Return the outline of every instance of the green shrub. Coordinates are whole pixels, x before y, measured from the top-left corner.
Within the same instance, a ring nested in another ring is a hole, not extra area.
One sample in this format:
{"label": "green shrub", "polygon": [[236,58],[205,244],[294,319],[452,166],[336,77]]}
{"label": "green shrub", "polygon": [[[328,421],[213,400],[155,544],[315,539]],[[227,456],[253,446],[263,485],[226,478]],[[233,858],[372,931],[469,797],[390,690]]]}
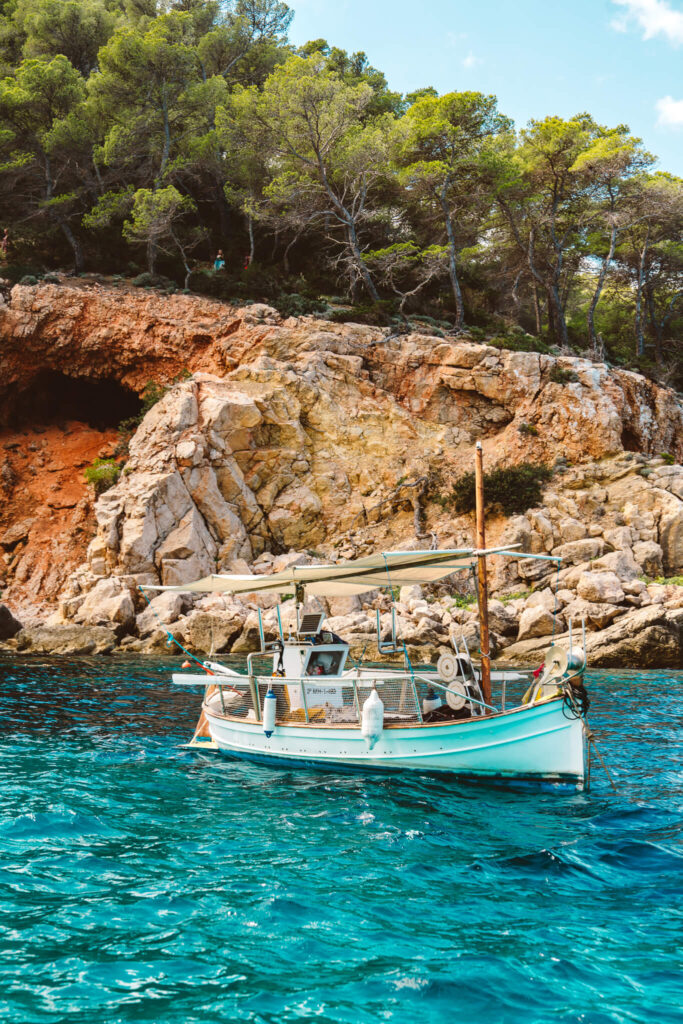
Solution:
{"label": "green shrub", "polygon": [[37,277],[29,274],[24,276],[19,280],[18,284],[25,286],[36,286],[39,282]]}
{"label": "green shrub", "polygon": [[61,278],[57,274],[49,272],[50,273],[45,274],[43,279],[45,283],[59,285],[61,284]]}
{"label": "green shrub", "polygon": [[664,461],[667,465],[675,465],[675,459],[673,455],[669,453],[660,453],[660,456]]}
{"label": "green shrub", "polygon": [[454,598],[452,606],[461,609],[465,609],[470,607],[477,602],[477,598],[476,594],[457,594]]}
{"label": "green shrub", "polygon": [[537,437],[539,434],[538,429],[534,425],[523,422],[518,427],[518,432],[523,435],[525,435]]}
{"label": "green shrub", "polygon": [[549,374],[549,380],[554,383],[563,384],[576,382],[580,379],[574,370],[566,370],[555,363],[552,367]]}
{"label": "green shrub", "polygon": [[162,275],[154,274],[147,272],[143,272],[132,279],[132,284],[137,287],[146,287],[162,289],[171,287],[175,288],[176,284],[168,278]]}
{"label": "green shrub", "polygon": [[[552,470],[543,464],[523,463],[519,465],[506,468],[498,468],[484,475],[485,506],[488,510],[498,506],[505,515],[521,514],[529,508],[540,504],[542,500],[542,484],[546,483],[552,478]],[[453,501],[457,512],[464,513],[474,511],[476,506],[475,485],[475,473],[464,474],[453,486]]]}
{"label": "green shrub", "polygon": [[0,268],[0,276],[9,281],[13,284],[20,283],[22,279],[27,276],[32,276],[38,279],[41,275],[42,271],[34,265],[14,263],[10,263]]}
{"label": "green shrub", "polygon": [[498,336],[488,339],[486,343],[495,347],[506,350],[520,352],[536,352],[542,354],[549,354],[549,346],[542,340],[518,331],[505,336]]}
{"label": "green shrub", "polygon": [[528,590],[526,591],[518,591],[505,594],[498,597],[498,598],[504,606],[515,600],[528,598],[533,591]]}
{"label": "green shrub", "polygon": [[273,302],[274,307],[278,310],[283,317],[298,317],[315,313],[321,313],[327,310],[327,303],[317,299],[311,299],[296,293],[279,295]]}
{"label": "green shrub", "polygon": [[373,326],[390,326],[392,322],[392,317],[395,311],[395,302],[388,300],[382,300],[379,302],[367,305],[357,305],[347,309],[335,310],[330,314],[329,318],[332,322],[339,323],[351,322]]}
{"label": "green shrub", "polygon": [[87,483],[94,487],[96,496],[101,494],[116,484],[119,478],[121,472],[121,468],[113,458],[97,458],[84,470],[84,475]]}

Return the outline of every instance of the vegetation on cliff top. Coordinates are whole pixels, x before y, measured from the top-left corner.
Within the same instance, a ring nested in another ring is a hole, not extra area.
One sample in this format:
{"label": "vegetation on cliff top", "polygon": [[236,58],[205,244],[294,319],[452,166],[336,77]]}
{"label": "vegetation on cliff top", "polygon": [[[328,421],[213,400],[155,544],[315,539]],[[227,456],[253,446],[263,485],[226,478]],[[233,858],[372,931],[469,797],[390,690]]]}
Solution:
{"label": "vegetation on cliff top", "polygon": [[[0,224],[10,230],[8,260],[15,264],[14,279],[71,261],[76,269],[168,276],[178,285],[222,298],[259,298],[313,312],[322,296],[345,294],[377,320],[418,312],[459,329],[467,322],[503,337],[514,322],[536,338],[526,345],[585,349],[681,379],[681,356],[670,342],[683,331],[682,181],[653,169],[654,159],[625,125],[601,126],[586,112],[566,120],[552,115],[517,131],[491,95],[455,91],[439,97],[430,87],[404,97],[394,92],[362,53],[349,54],[319,38],[296,50],[286,39],[293,12],[279,0],[4,0],[0,10]],[[206,265],[220,247],[227,266],[215,272]]]}

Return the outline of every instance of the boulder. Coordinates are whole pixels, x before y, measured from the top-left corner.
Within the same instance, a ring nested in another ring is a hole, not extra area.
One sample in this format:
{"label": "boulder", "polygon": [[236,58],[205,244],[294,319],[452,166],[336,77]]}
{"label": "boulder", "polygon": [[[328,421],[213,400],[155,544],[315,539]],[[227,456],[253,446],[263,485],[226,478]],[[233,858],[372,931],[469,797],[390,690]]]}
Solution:
{"label": "boulder", "polygon": [[586,538],[569,542],[561,545],[553,549],[553,555],[560,557],[564,561],[574,565],[592,560],[598,558],[604,553],[605,547],[604,541],[600,538]]}
{"label": "boulder", "polygon": [[[188,641],[192,649],[206,653],[220,653],[229,651],[234,642],[242,632],[245,622],[242,616],[229,612],[209,612],[199,611],[190,615],[188,619],[189,624]],[[257,619],[256,624],[256,650],[260,646]]]}
{"label": "boulder", "polygon": [[14,548],[17,544],[28,539],[30,531],[34,521],[33,519],[27,519],[14,524],[6,530],[0,539],[0,545],[5,551],[9,551]]}
{"label": "boulder", "polygon": [[562,543],[565,544],[584,539],[588,532],[586,527],[583,523],[576,519],[570,518],[564,518],[559,521],[557,527]]}
{"label": "boulder", "polygon": [[555,571],[553,564],[542,560],[534,559],[526,559],[521,556],[516,564],[519,576],[528,584],[535,584],[545,579]]}
{"label": "boulder", "polygon": [[681,509],[663,513],[659,522],[659,540],[663,553],[663,564],[664,572],[671,575],[675,575],[683,572],[683,503],[679,503]]}
{"label": "boulder", "polygon": [[508,636],[516,634],[517,630],[517,620],[515,616],[502,602],[495,600],[490,600],[488,604],[489,622],[490,629],[502,636]]}
{"label": "boulder", "polygon": [[408,606],[410,601],[419,601],[423,600],[423,593],[421,585],[411,585],[409,586],[401,586],[399,592],[399,602],[404,605]]}
{"label": "boulder", "polygon": [[0,641],[8,640],[16,635],[22,628],[22,624],[15,618],[6,605],[0,603]]}
{"label": "boulder", "polygon": [[621,526],[610,530],[606,530],[603,535],[607,543],[613,548],[617,550],[623,550],[627,548],[631,548],[634,542],[638,537],[637,531],[628,526]]}
{"label": "boulder", "polygon": [[653,576],[661,575],[663,571],[663,549],[658,543],[650,540],[636,543],[633,547],[633,555],[635,560],[646,575]]}
{"label": "boulder", "polygon": [[332,597],[327,599],[330,617],[341,617],[362,611],[361,610],[361,601],[359,595],[353,595],[346,597]]}
{"label": "boulder", "polygon": [[[242,626],[241,631],[232,645],[232,653],[239,654],[245,654],[255,652],[260,650],[261,644],[259,627],[258,612],[252,611],[248,615]],[[275,632],[271,630],[266,630],[264,624],[264,632],[266,640],[275,639]]]}
{"label": "boulder", "polygon": [[109,654],[115,648],[117,641],[116,634],[113,629],[102,626],[76,625],[63,625],[61,626],[39,626],[22,629],[16,636],[16,649],[23,653],[61,655],[84,655]]}
{"label": "boulder", "polygon": [[640,566],[635,560],[631,550],[627,548],[621,551],[609,552],[593,562],[591,566],[591,570],[596,572],[603,571],[608,571],[614,574],[621,580],[628,580],[636,578],[641,572]]}
{"label": "boulder", "polygon": [[564,609],[564,614],[567,621],[571,619],[574,624],[579,625],[583,619],[586,624],[586,628],[590,630],[601,629],[608,625],[617,617],[625,612],[626,608],[606,603],[588,601],[582,598],[578,598]]}
{"label": "boulder", "polygon": [[679,668],[683,662],[683,621],[673,612],[668,612],[660,606],[654,605],[639,609],[621,618],[607,629],[593,635],[588,645],[589,664],[599,667]]}
{"label": "boulder", "polygon": [[683,466],[678,464],[672,465],[660,466],[652,472],[651,477],[652,481],[658,486],[666,489],[683,501]]}
{"label": "boulder", "polygon": [[175,622],[183,612],[185,605],[185,598],[179,592],[162,592],[152,599],[149,604],[137,617],[136,623],[139,636],[145,636],[159,630],[160,622],[166,625]]}
{"label": "boulder", "polygon": [[546,608],[541,605],[525,609],[520,618],[518,632],[518,640],[524,640],[544,636],[552,635],[553,631],[561,632],[564,627],[563,620],[556,621],[552,613]]}
{"label": "boulder", "polygon": [[117,624],[124,632],[130,631],[135,625],[135,608],[130,592],[117,577],[109,577],[97,582],[78,609],[74,617],[75,622],[81,624],[95,625],[105,622]]}
{"label": "boulder", "polygon": [[527,597],[525,601],[525,608],[544,608],[549,611],[554,611],[556,604],[556,600],[554,592],[548,587],[542,590],[536,591]]}
{"label": "boulder", "polygon": [[531,536],[531,546],[530,550],[534,553],[542,553],[551,551],[554,543],[554,537],[552,524],[548,516],[538,510],[528,512],[528,520],[533,528],[533,532]]}
{"label": "boulder", "polygon": [[577,590],[579,596],[588,602],[619,604],[624,601],[624,593],[618,576],[611,572],[584,572],[578,583]]}
{"label": "boulder", "polygon": [[[587,634],[586,642],[588,666],[598,668],[679,668],[683,661],[683,609],[669,611],[659,604],[647,607],[629,611],[606,629]],[[549,645],[546,638],[534,638],[513,644],[502,651],[500,657],[504,663],[518,665],[536,665]],[[555,641],[559,646],[568,647],[568,634],[555,636]],[[574,642],[577,643],[577,634],[574,630]]]}

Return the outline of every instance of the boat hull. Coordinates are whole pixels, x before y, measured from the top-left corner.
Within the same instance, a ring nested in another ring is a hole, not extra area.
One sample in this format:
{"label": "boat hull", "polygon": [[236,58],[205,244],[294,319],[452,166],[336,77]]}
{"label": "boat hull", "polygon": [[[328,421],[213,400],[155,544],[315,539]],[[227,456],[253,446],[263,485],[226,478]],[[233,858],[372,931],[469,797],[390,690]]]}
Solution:
{"label": "boat hull", "polygon": [[580,788],[585,778],[585,734],[583,720],[571,717],[560,698],[533,706],[469,720],[434,725],[385,728],[376,744],[370,750],[356,727],[277,725],[272,735],[266,737],[259,723],[218,717],[206,711],[211,736],[221,751],[257,761],[338,769],[441,773],[487,778],[532,779],[568,783]]}

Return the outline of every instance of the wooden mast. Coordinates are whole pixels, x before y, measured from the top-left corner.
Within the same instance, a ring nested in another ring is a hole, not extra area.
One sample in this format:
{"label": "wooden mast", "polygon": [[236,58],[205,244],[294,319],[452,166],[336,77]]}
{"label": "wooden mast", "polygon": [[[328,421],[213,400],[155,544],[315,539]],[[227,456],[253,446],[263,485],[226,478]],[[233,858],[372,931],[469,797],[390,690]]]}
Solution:
{"label": "wooden mast", "polygon": [[[479,555],[477,576],[478,580],[478,597],[480,624],[481,680],[483,700],[486,704],[491,704],[491,676],[488,607],[487,567],[485,555]],[[481,552],[486,549],[485,530],[484,489],[483,470],[483,451],[481,442],[476,442],[475,471],[476,519],[477,547]]]}

